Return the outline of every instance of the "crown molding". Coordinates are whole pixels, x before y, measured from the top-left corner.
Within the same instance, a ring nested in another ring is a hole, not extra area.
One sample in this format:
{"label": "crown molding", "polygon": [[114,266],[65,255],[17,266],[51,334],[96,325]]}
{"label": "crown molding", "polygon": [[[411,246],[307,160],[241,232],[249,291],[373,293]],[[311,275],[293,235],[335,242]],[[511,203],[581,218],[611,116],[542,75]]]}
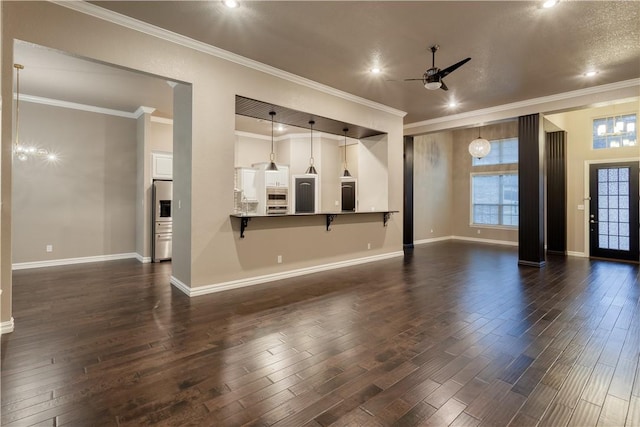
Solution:
{"label": "crown molding", "polygon": [[418,122],[410,123],[403,126],[405,130],[429,126],[466,119],[473,117],[493,114],[550,103],[569,100],[584,96],[592,96],[616,90],[632,88],[640,86],[640,79],[631,79],[628,80],[571,91],[522,101],[456,114],[441,117]]}
{"label": "crown molding", "polygon": [[154,122],[164,124],[173,125],[173,119],[162,117],[155,116],[151,116],[150,119],[151,122]]}
{"label": "crown molding", "polygon": [[262,63],[211,45],[135,19],[100,7],[83,1],[49,0],[50,2],[90,16],[158,38],[220,58],[303,86],[352,102],[400,117],[404,117],[407,113],[403,111],[354,95]]}
{"label": "crown molding", "polygon": [[143,114],[147,114],[151,115],[156,109],[152,107],[142,106],[141,106],[132,114],[134,114],[136,119],[140,118]]}
{"label": "crown molding", "polygon": [[[137,119],[137,111],[133,113],[130,112],[106,108],[60,100],[37,96],[20,94],[20,101],[35,103],[57,107],[66,108],[90,112],[121,117],[133,119]],[[14,99],[16,99],[16,95],[14,92]]]}

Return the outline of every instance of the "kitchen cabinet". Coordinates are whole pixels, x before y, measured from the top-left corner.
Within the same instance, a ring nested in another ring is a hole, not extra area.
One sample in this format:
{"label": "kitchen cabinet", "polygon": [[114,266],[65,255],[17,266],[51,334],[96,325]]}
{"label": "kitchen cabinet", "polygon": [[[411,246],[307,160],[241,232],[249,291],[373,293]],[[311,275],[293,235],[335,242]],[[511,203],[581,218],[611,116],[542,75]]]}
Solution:
{"label": "kitchen cabinet", "polygon": [[152,179],[165,179],[169,180],[173,179],[173,158],[172,153],[160,152],[152,152]]}

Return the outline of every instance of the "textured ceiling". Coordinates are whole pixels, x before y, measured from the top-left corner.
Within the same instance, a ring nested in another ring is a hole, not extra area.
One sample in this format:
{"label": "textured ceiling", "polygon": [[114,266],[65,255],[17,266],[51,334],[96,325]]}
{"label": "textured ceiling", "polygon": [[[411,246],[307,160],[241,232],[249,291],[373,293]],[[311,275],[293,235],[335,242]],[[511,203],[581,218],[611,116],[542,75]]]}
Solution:
{"label": "textured ceiling", "polygon": [[[540,1],[405,2],[275,1],[242,2],[238,9],[228,9],[219,1],[119,1],[91,2],[96,5],[166,29],[349,93],[407,112],[404,122],[411,123],[640,77],[640,1],[565,1],[550,9],[543,9]],[[26,65],[21,75],[24,93],[133,112],[140,105],[155,107],[158,115],[171,116],[171,91],[165,80],[86,61],[25,43],[17,43],[15,60]],[[431,64],[429,46],[440,44],[435,66],[444,68],[467,57],[473,59],[444,79],[450,91],[427,91],[419,81],[403,82],[404,78],[419,78]],[[584,78],[583,73],[589,69],[599,69],[594,78]],[[367,72],[373,66],[381,66],[383,73],[376,76]],[[446,107],[451,99],[459,102],[456,108]]]}

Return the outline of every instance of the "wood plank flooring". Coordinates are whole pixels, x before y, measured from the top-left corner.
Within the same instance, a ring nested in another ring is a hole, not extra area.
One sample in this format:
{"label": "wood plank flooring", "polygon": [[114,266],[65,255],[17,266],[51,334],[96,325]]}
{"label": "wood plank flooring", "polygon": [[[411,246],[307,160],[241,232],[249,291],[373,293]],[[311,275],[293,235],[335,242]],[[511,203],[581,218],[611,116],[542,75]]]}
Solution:
{"label": "wood plank flooring", "polygon": [[638,265],[549,256],[546,268],[518,267],[516,249],[467,243],[443,242],[419,247],[409,256],[190,299],[169,285],[170,264],[140,264],[133,260],[14,271],[15,332],[2,336],[1,419],[2,426],[314,426],[640,426],[640,290]]}

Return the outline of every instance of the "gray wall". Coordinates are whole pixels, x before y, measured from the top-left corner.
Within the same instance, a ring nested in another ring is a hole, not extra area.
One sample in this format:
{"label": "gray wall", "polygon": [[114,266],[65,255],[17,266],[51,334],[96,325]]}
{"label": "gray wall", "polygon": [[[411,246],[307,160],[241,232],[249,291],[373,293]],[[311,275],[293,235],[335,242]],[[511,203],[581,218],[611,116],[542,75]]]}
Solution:
{"label": "gray wall", "polygon": [[[60,259],[130,253],[135,252],[136,140],[136,121],[131,119],[25,102],[20,103],[20,139],[23,144],[34,143],[58,153],[60,159],[54,164],[35,159],[24,162],[15,161],[13,171],[13,263],[31,262]],[[53,245],[53,253],[44,251],[47,244]]]}
{"label": "gray wall", "polygon": [[452,191],[453,169],[452,146],[452,132],[441,132],[432,134],[415,137],[414,142],[414,241],[424,240],[452,236],[452,222],[451,217],[453,196]]}

